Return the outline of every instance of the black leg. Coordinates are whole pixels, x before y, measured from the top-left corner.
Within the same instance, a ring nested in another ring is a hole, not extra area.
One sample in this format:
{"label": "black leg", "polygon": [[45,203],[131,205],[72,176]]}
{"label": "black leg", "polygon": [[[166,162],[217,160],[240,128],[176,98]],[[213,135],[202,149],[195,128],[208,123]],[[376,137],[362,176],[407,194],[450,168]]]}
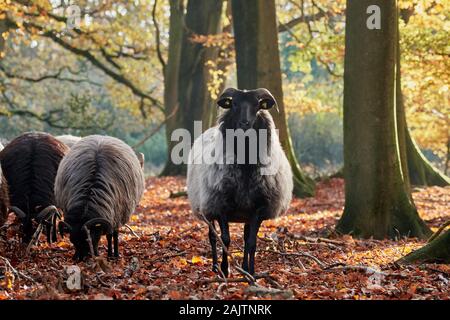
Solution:
{"label": "black leg", "polygon": [[259,230],[262,221],[257,217],[256,217],[250,222],[249,227],[249,234],[245,246],[249,256],[249,265],[248,272],[253,275],[254,273],[254,265],[256,249],[257,238],[257,234]]}
{"label": "black leg", "polygon": [[52,226],[50,222],[45,221],[44,224],[45,222],[45,228],[47,240],[48,243],[51,243],[52,237],[51,239]]}
{"label": "black leg", "polygon": [[112,234],[107,234],[106,237],[107,237],[108,249],[108,257],[112,257],[113,256],[112,247]]}
{"label": "black leg", "polygon": [[217,239],[215,231],[215,222],[213,219],[211,222],[210,220],[211,226],[209,226],[209,232],[208,234],[211,247],[212,257],[213,265],[212,269],[214,272],[218,272],[218,265],[217,246]]}
{"label": "black leg", "polygon": [[247,244],[250,231],[250,226],[247,222],[244,227],[244,254],[243,258],[242,267],[245,271],[248,271],[248,256],[249,254]]}
{"label": "black leg", "polygon": [[118,237],[118,230],[116,230],[113,232],[114,248],[114,257],[119,257],[118,240],[119,242]]}
{"label": "black leg", "polygon": [[221,270],[226,277],[228,277],[229,272],[228,271],[228,256],[227,252],[230,244],[230,240],[229,227],[228,222],[225,216],[221,216],[219,223],[221,231],[221,238],[226,248],[227,249],[223,248],[222,260],[221,265]]}
{"label": "black leg", "polygon": [[58,217],[56,213],[54,213],[52,219],[53,223],[52,228],[52,241],[55,242],[57,241],[57,219]]}

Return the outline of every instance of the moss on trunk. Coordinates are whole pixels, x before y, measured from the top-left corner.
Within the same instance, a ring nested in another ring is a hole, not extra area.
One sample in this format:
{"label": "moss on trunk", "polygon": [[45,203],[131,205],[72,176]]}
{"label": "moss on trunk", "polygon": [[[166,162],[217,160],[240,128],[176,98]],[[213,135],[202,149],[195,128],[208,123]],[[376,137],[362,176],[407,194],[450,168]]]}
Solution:
{"label": "moss on trunk", "polygon": [[409,264],[432,263],[450,263],[450,230],[448,230],[444,233],[433,240],[423,247],[409,254],[397,261],[400,264]]}

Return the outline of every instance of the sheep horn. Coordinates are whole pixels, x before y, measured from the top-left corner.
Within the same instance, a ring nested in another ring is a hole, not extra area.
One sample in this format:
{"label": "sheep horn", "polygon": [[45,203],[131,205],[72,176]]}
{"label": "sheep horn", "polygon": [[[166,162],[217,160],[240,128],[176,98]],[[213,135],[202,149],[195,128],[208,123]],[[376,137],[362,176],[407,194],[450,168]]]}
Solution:
{"label": "sheep horn", "polygon": [[36,217],[35,220],[39,222],[40,222],[43,220],[47,220],[51,215],[52,214],[58,214],[58,210],[55,206],[51,205],[42,210]]}
{"label": "sheep horn", "polygon": [[68,223],[64,221],[60,221],[58,225],[58,230],[62,238],[63,237],[65,232],[69,232],[73,229],[72,228]]}
{"label": "sheep horn", "polygon": [[19,208],[15,206],[13,206],[8,209],[15,214],[18,218],[22,220],[26,218],[26,214]]}
{"label": "sheep horn", "polygon": [[105,229],[106,234],[112,234],[113,232],[113,228],[111,224],[107,219],[103,218],[93,218],[85,223],[82,228],[83,230],[85,227],[89,230],[92,225],[100,225],[104,227]]}

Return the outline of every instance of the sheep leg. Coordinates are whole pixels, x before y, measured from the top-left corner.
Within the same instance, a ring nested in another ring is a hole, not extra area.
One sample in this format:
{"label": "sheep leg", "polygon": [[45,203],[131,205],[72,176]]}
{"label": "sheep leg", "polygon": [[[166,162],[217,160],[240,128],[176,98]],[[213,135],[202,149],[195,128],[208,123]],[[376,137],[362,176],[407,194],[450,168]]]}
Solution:
{"label": "sheep leg", "polygon": [[249,225],[249,234],[245,246],[249,256],[249,265],[248,271],[252,276],[254,273],[254,266],[255,256],[256,250],[257,236],[262,221],[258,218],[257,217],[251,221]]}
{"label": "sheep leg", "polygon": [[215,222],[213,219],[210,223],[212,224],[209,227],[209,232],[208,234],[211,247],[212,256],[213,266],[212,268],[213,272],[217,272],[219,271],[218,266],[217,246],[217,239],[215,231],[215,225],[214,227]]}
{"label": "sheep leg", "polygon": [[107,234],[106,237],[107,237],[108,251],[108,257],[112,257],[113,256],[112,243],[112,234]]}
{"label": "sheep leg", "polygon": [[243,258],[242,267],[245,271],[248,271],[248,256],[249,254],[247,244],[250,231],[250,224],[246,223],[244,227],[244,254]]}
{"label": "sheep leg", "polygon": [[228,250],[230,243],[230,238],[228,221],[227,221],[226,217],[222,216],[219,221],[219,223],[221,231],[221,239],[223,243],[226,246],[223,249],[221,266],[221,270],[226,277],[228,277],[229,273],[228,268],[229,267],[228,260]]}
{"label": "sheep leg", "polygon": [[113,234],[114,250],[114,257],[119,257],[119,253],[118,244],[119,241],[118,236],[118,230],[114,230]]}
{"label": "sheep leg", "polygon": [[58,215],[56,214],[54,214],[52,218],[52,241],[55,242],[57,241],[57,223]]}

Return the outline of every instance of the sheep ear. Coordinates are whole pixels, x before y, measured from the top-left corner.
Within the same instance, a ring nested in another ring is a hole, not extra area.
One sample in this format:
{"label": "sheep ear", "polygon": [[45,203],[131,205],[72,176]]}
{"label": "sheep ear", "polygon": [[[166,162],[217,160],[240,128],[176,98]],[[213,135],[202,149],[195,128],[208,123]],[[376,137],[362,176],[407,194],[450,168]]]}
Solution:
{"label": "sheep ear", "polygon": [[276,100],[272,94],[271,95],[270,91],[264,88],[260,88],[255,90],[256,93],[259,100],[259,106],[261,109],[268,110],[275,106],[276,109],[278,113],[279,111],[278,106]]}
{"label": "sheep ear", "polygon": [[232,106],[232,100],[233,96],[236,91],[236,89],[232,88],[227,88],[221,95],[217,101],[217,105],[222,108],[226,109],[230,109]]}

